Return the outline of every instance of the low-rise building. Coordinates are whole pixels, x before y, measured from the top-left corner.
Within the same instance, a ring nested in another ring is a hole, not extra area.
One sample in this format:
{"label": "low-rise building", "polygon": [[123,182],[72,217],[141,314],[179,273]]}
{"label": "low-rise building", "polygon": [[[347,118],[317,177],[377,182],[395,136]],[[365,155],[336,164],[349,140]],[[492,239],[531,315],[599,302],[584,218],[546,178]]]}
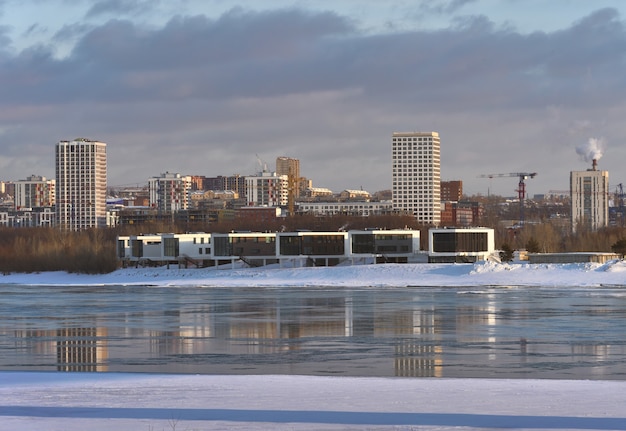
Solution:
{"label": "low-rise building", "polygon": [[428,261],[432,263],[464,263],[488,260],[495,251],[495,247],[494,230],[490,228],[479,227],[475,228],[435,228],[429,229],[429,240]]}
{"label": "low-rise building", "polygon": [[332,266],[340,264],[399,262],[414,262],[419,251],[419,231],[405,230],[366,230],[368,231],[326,232],[300,231],[296,232],[249,232],[207,233],[203,232],[175,233],[123,236],[117,237],[117,257],[125,265],[165,265],[176,264],[184,266],[194,265],[200,267],[216,266],[234,267],[237,262],[251,266],[263,266],[275,263],[288,267],[317,266]]}

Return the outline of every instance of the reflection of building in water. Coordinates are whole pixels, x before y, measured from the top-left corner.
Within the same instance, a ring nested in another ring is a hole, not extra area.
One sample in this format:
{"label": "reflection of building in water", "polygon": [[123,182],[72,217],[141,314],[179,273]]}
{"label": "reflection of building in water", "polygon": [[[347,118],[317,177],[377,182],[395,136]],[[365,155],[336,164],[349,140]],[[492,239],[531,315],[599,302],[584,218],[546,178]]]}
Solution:
{"label": "reflection of building in water", "polygon": [[406,339],[395,346],[395,354],[394,363],[395,375],[401,377],[442,377],[443,366],[442,353],[442,347],[439,345],[434,345],[422,344],[419,339]]}
{"label": "reflection of building in water", "polygon": [[99,339],[107,335],[106,329],[100,328],[62,328],[56,330],[57,344],[57,371],[106,371],[107,367],[104,362],[108,356],[107,347]]}
{"label": "reflection of building in water", "polygon": [[56,351],[56,343],[53,336],[50,331],[42,330],[16,330],[14,334],[16,341],[16,347],[22,349],[29,353],[39,355],[54,355]]}
{"label": "reflection of building in water", "polygon": [[396,376],[407,377],[441,377],[443,369],[442,347],[437,336],[435,315],[433,310],[426,313],[419,311],[409,311],[404,313],[394,314],[393,320],[397,329],[397,334],[404,334],[412,336],[401,340],[394,346],[394,368]]}

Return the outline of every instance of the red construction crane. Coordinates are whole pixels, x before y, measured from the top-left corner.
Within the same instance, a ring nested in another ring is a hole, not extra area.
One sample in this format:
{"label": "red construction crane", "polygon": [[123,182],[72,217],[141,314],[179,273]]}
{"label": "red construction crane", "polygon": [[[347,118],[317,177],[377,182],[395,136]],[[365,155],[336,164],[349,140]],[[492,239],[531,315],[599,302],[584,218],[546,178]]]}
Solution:
{"label": "red construction crane", "polygon": [[519,172],[515,173],[491,174],[480,175],[479,178],[487,178],[512,177],[519,177],[518,189],[517,189],[520,206],[520,224],[523,225],[524,221],[524,201],[526,197],[525,182],[526,179],[533,178],[538,174],[536,173],[530,173]]}

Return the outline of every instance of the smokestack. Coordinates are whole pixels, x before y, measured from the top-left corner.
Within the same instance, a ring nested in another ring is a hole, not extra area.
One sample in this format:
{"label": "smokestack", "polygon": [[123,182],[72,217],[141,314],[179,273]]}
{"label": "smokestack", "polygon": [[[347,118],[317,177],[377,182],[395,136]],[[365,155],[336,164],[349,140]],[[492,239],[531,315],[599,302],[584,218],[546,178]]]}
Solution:
{"label": "smokestack", "polygon": [[597,160],[595,157],[592,161],[592,171],[596,171],[597,169]]}

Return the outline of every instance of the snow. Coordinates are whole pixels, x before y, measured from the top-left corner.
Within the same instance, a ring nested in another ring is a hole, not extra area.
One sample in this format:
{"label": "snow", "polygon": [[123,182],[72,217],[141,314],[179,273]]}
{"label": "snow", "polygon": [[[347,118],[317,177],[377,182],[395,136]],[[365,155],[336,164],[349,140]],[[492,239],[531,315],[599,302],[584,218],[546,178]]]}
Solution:
{"label": "snow", "polygon": [[611,261],[605,264],[591,263],[567,264],[540,264],[483,262],[474,264],[402,264],[362,265],[333,267],[283,268],[273,267],[226,269],[204,268],[200,269],[156,268],[128,268],[101,275],[69,274],[62,272],[21,274],[17,273],[0,276],[0,284],[53,285],[108,285],[238,287],[244,286],[257,287],[287,287],[291,286],[356,287],[368,286],[372,287],[493,286],[593,286],[626,284],[626,261]]}
{"label": "snow", "polygon": [[[498,428],[536,429],[626,430],[626,381],[598,381],[511,379],[365,378],[285,375],[166,375],[152,374],[10,372],[0,372],[0,430],[91,430],[302,430],[472,430]],[[620,260],[605,264],[530,265],[523,263],[436,264],[351,266],[331,268],[282,269],[278,268],[220,270],[212,269],[172,269],[158,268],[124,269],[102,275],[88,275],[60,273],[0,275],[0,289],[7,284],[47,285],[228,286],[335,286],[356,287],[487,286],[572,287],[626,286],[626,264]]]}
{"label": "snow", "polygon": [[0,430],[212,430],[389,430],[434,430],[506,428],[525,429],[567,429],[626,430],[626,383],[605,381],[452,379],[359,378],[312,376],[238,376],[196,375],[13,373],[1,373],[0,394]]}

